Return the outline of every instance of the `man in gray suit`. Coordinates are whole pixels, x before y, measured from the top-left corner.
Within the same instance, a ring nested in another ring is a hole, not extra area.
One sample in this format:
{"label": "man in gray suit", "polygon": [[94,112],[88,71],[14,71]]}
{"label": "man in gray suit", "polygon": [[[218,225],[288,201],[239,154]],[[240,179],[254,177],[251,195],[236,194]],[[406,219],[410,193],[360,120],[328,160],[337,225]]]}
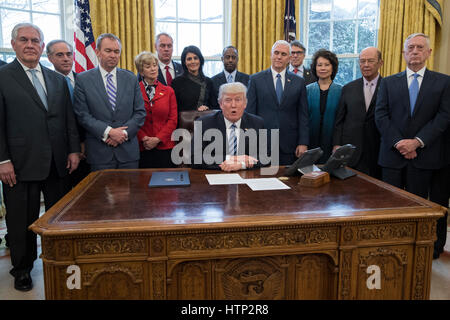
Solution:
{"label": "man in gray suit", "polygon": [[0,68],[0,179],[3,184],[3,192],[7,212],[6,219],[11,260],[13,268],[10,272],[15,278],[14,284],[15,290],[26,291],[32,289],[32,280],[30,276],[34,261],[37,257],[36,235],[27,228],[39,217],[40,207],[40,193],[43,192],[46,211],[55,204],[67,191],[65,178],[77,168],[79,161],[80,144],[67,83],[62,76],[41,65],[39,61],[45,46],[42,31],[35,25],[28,23],[20,23],[13,28],[11,44],[16,54],[16,60]]}
{"label": "man in gray suit", "polygon": [[86,130],[86,144],[87,160],[91,167],[91,171],[107,169],[132,168],[138,168],[139,154],[139,148],[136,134],[144,122],[146,114],[141,91],[136,76],[129,71],[117,68],[121,52],[121,43],[119,38],[112,34],[103,34],[98,37],[96,44],[96,53],[100,66],[78,75],[74,91],[74,110],[82,127]]}

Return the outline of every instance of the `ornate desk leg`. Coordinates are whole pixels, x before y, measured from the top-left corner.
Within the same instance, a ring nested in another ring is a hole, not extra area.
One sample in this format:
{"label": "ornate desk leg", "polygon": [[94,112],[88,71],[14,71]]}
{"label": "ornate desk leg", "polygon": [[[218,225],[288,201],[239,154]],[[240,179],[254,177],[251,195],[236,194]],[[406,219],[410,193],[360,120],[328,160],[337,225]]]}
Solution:
{"label": "ornate desk leg", "polygon": [[353,300],[354,298],[352,285],[353,281],[352,280],[353,276],[352,274],[353,256],[354,248],[346,248],[340,250],[340,264],[339,271],[340,269],[339,280],[339,285],[338,300]]}
{"label": "ornate desk leg", "polygon": [[414,256],[413,287],[412,285],[413,291],[411,296],[413,300],[420,300],[429,299],[430,293],[430,282],[432,262],[433,244],[436,239],[436,220],[428,220],[423,222],[418,222],[417,227],[417,238]]}

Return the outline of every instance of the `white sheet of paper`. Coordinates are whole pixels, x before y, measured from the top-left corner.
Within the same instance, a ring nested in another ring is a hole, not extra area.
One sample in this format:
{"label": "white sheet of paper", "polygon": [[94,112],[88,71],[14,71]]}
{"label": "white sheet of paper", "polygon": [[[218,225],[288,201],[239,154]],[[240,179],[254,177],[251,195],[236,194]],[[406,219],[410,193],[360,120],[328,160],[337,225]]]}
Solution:
{"label": "white sheet of paper", "polygon": [[244,184],[246,183],[244,179],[238,174],[205,174],[206,177],[210,185],[221,185],[240,184]]}
{"label": "white sheet of paper", "polygon": [[246,179],[244,180],[247,185],[254,191],[258,191],[277,190],[281,190],[290,189],[290,187],[285,184],[278,179],[276,178],[260,178],[258,179]]}

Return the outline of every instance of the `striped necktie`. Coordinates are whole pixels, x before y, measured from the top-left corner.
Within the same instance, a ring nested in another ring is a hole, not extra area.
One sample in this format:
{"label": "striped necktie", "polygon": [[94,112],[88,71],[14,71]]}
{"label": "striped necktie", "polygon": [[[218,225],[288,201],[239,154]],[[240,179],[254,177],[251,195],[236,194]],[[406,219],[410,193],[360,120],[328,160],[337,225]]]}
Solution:
{"label": "striped necktie", "polygon": [[32,78],[32,82],[42,102],[46,109],[47,111],[48,109],[48,105],[47,96],[43,87],[36,74],[37,70],[35,69],[29,69],[30,74],[31,72]]}
{"label": "striped necktie", "polygon": [[111,105],[113,111],[115,111],[116,103],[116,87],[112,79],[113,77],[114,76],[110,73],[108,73],[106,77],[107,77],[107,87],[106,85],[107,91],[108,99]]}
{"label": "striped necktie", "polygon": [[230,83],[234,82],[233,81],[233,77],[232,74],[229,74],[227,78],[227,82]]}
{"label": "striped necktie", "polygon": [[237,154],[237,145],[236,126],[234,123],[231,125],[231,129],[229,139],[229,149],[230,155],[234,156],[235,155]]}

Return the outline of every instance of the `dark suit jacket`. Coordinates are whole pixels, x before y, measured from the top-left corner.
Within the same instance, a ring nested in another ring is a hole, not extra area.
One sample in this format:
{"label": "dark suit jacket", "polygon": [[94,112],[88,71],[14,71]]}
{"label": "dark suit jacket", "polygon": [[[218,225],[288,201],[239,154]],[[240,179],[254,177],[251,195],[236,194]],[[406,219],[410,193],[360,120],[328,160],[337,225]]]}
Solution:
{"label": "dark suit jacket", "polygon": [[[176,62],[172,60],[173,65],[175,73],[175,78],[183,74],[183,69],[181,64]],[[161,70],[160,66],[159,68],[158,66],[158,75],[157,80],[163,84],[163,85],[167,86],[167,84],[164,77],[163,72],[165,73],[165,70]],[[138,80],[141,81],[141,79]]]}
{"label": "dark suit jacket", "polygon": [[48,97],[48,112],[45,108],[36,90],[19,62],[15,60],[0,69],[0,162],[11,159],[15,172],[19,181],[38,181],[46,179],[50,171],[51,162],[53,157],[60,178],[67,175],[67,157],[69,153],[80,152],[80,144],[67,83],[62,76],[41,65]]}
{"label": "dark suit jacket", "polygon": [[308,123],[309,119],[305,85],[303,79],[286,70],[286,79],[281,104],[279,104],[276,96],[271,69],[270,68],[250,76],[248,94],[247,93],[248,102],[246,111],[260,116],[264,119],[264,125],[266,129],[280,129],[280,152],[287,154],[294,154],[297,146],[309,144],[309,127]]}
{"label": "dark suit jacket", "polygon": [[[411,117],[408,85],[405,71],[382,79],[377,98],[375,113],[375,120],[381,135],[381,142],[379,158],[379,164],[383,167],[401,169],[410,161],[416,168],[425,169],[438,169],[443,165],[442,160],[443,132],[447,129],[450,119],[450,76],[427,70],[426,69],[414,110]],[[424,143],[426,147],[417,149],[417,158],[410,160],[405,159],[393,146],[402,139],[412,139],[418,136]]]}
{"label": "dark suit jacket", "polygon": [[[225,73],[222,71],[211,78],[211,79],[213,83],[213,88],[215,97],[215,101],[217,101],[219,92],[219,89],[221,85],[227,83],[227,79],[225,77]],[[247,87],[248,87],[249,77],[249,75],[238,71],[236,73],[235,82],[239,82],[243,84]],[[215,108],[218,109],[219,107],[218,102]]]}
{"label": "dark suit jacket", "polygon": [[[225,161],[228,148],[228,141],[224,118],[222,111],[217,111],[217,112],[209,114],[198,119],[202,125],[202,129],[201,136],[209,129],[219,129],[224,139],[221,141],[223,153],[218,156],[218,161],[213,164],[206,164],[203,160],[201,164],[195,164],[194,159],[194,154],[202,154],[206,147],[215,141],[202,141],[202,145],[195,145],[196,136],[195,135],[199,133],[194,130],[194,137],[192,140],[192,163],[194,168],[215,169],[220,169],[219,164]],[[248,136],[245,135],[248,129],[255,129],[258,138],[259,129],[264,129],[264,120],[260,117],[244,112],[241,121],[240,127],[242,131],[239,139],[238,154],[241,155],[249,155],[255,158],[259,159],[258,154],[258,148],[256,148],[256,154],[252,153],[250,147],[250,142]],[[260,167],[261,165],[259,162],[254,168]],[[256,145],[259,146],[259,139]],[[215,152],[211,155],[215,156]]]}
{"label": "dark suit jacket", "polygon": [[[121,162],[129,162],[139,160],[139,149],[137,137],[137,132],[144,122],[146,113],[141,91],[135,75],[127,70],[117,68],[117,83],[116,106],[115,111],[113,111],[107,96],[106,89],[99,68],[95,68],[85,72],[78,74],[74,91],[74,110],[77,116],[79,123],[86,129],[86,146],[88,163],[93,164],[103,164],[111,162],[114,158]],[[107,145],[102,139],[107,126],[114,128],[125,126],[127,127],[128,140],[115,148]]]}
{"label": "dark suit jacket", "polygon": [[0,61],[0,66],[8,64],[4,61],[2,60],[0,60]]}
{"label": "dark suit jacket", "polygon": [[310,70],[311,69],[304,68],[304,70],[303,77],[305,81],[305,85],[307,85],[309,84],[317,81],[317,79],[312,73]]}
{"label": "dark suit jacket", "polygon": [[367,158],[373,159],[373,164],[377,164],[380,142],[380,135],[376,126],[374,113],[376,104],[376,99],[381,80],[380,75],[370,105],[366,112],[364,92],[364,81],[362,77],[347,84],[343,87],[335,121],[335,127],[333,137],[333,145],[339,145],[352,144],[357,148],[348,166],[355,167],[361,159],[361,155],[365,153],[369,154]]}

